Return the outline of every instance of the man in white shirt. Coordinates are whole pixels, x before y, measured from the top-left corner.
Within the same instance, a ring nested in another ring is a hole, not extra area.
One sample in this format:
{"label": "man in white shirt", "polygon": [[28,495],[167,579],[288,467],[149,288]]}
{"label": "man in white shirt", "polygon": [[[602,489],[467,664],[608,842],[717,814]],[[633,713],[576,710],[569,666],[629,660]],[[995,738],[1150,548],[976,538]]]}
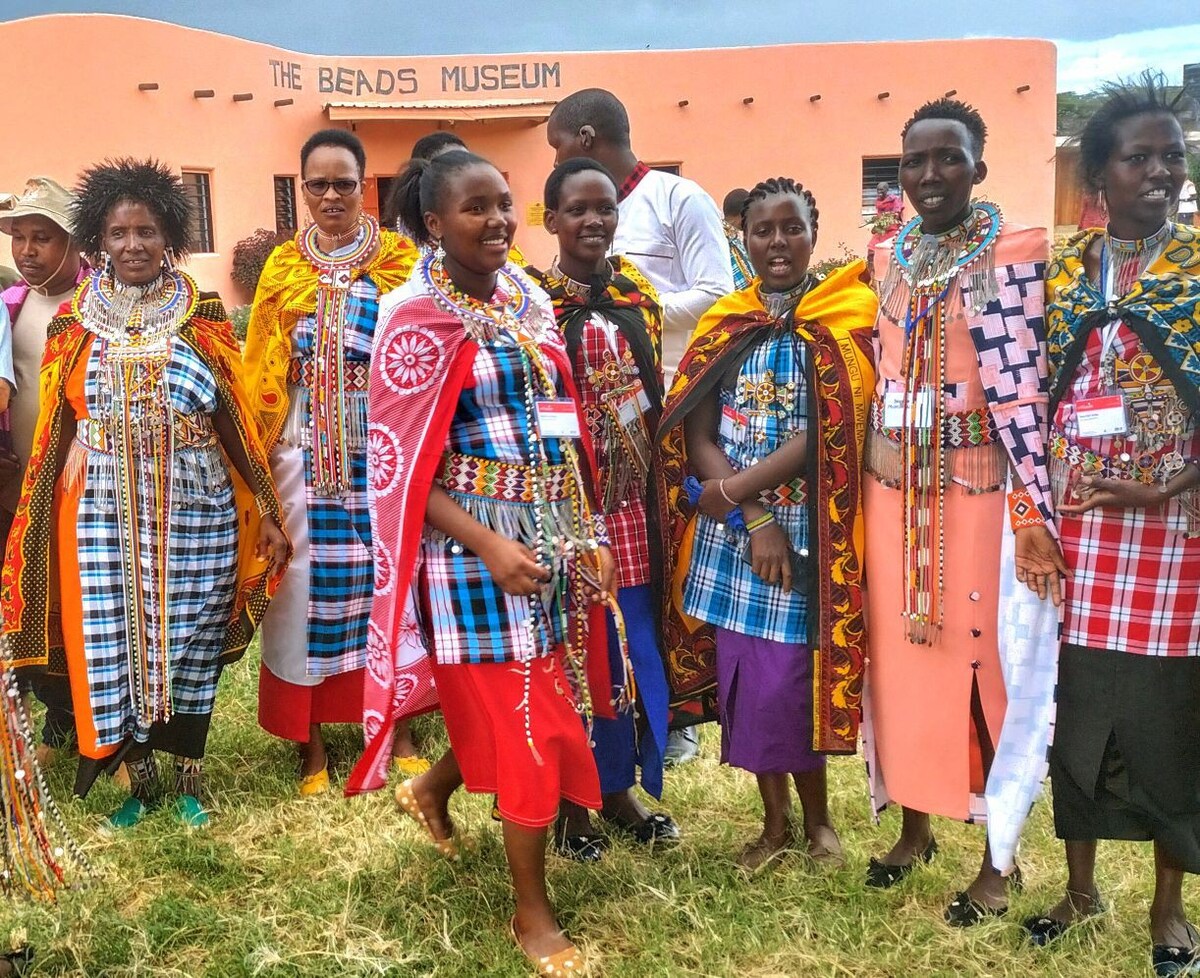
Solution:
{"label": "man in white shirt", "polygon": [[[547,140],[556,152],[556,165],[574,157],[586,156],[604,165],[618,182],[619,220],[612,251],[630,258],[658,291],[664,322],[662,357],[668,386],[674,369],[700,316],[718,299],[734,290],[729,250],[721,213],[712,197],[695,182],[647,167],[632,150],[627,110],[617,97],[604,89],[585,89],[566,97],[555,108],[548,119]],[[697,757],[698,747],[694,726],[671,731],[664,754],[667,764],[682,764]]]}
{"label": "man in white shirt", "polygon": [[618,182],[620,217],[612,251],[627,256],[656,287],[663,308],[665,333],[686,343],[700,316],[719,298],[734,290],[722,215],[712,197],[693,181],[646,167],[631,149],[629,120],[625,107],[612,93],[601,89],[586,89],[569,95],[555,107],[548,120],[547,139],[556,152],[556,164],[583,155],[604,164]]}
{"label": "man in white shirt", "polygon": [[1195,226],[1198,207],[1197,190],[1195,183],[1188,177],[1181,188],[1177,214],[1177,222],[1191,226]]}

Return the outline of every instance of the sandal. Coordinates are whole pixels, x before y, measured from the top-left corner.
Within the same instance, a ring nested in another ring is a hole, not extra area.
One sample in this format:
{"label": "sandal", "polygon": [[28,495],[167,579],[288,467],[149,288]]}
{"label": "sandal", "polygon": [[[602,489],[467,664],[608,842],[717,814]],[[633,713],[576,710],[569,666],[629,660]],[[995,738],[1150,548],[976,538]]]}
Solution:
{"label": "sandal", "polygon": [[324,793],[330,790],[330,780],[327,763],[323,768],[313,774],[300,777],[298,785],[298,792],[301,797],[309,797]]}
{"label": "sandal", "polygon": [[846,859],[836,832],[830,828],[834,845],[829,845],[814,841],[811,837],[807,839],[805,852],[808,857],[819,866],[828,867],[834,869],[841,869],[846,867]]}
{"label": "sandal", "polygon": [[460,857],[460,852],[458,844],[453,834],[445,839],[439,839],[433,834],[433,830],[419,804],[412,789],[412,781],[404,781],[397,788],[395,792],[395,800],[398,807],[406,814],[413,819],[425,830],[434,846],[440,854],[451,860],[457,861]]}
{"label": "sandal", "polygon": [[101,833],[110,834],[133,828],[145,818],[149,810],[147,806],[137,798],[130,796],[124,802],[118,810],[106,818],[101,827]]}
{"label": "sandal", "polygon": [[196,797],[185,793],[177,798],[173,807],[176,818],[187,829],[206,829],[210,823],[210,817]]}
{"label": "sandal", "polygon": [[669,815],[662,813],[652,813],[641,821],[633,824],[628,824],[617,819],[604,819],[615,828],[629,835],[640,844],[651,845],[657,842],[677,841],[681,836],[677,825]]}
{"label": "sandal", "polygon": [[1080,915],[1068,922],[1046,916],[1028,917],[1022,923],[1029,943],[1036,947],[1044,947],[1056,941],[1070,929],[1091,919],[1106,913],[1108,906],[1098,899],[1093,902],[1091,911]]}
{"label": "sandal", "polygon": [[32,946],[26,944],[18,948],[0,955],[0,962],[6,963],[9,967],[8,972],[0,971],[0,976],[8,975],[19,976],[24,975],[34,958],[34,950]]}
{"label": "sandal", "polygon": [[561,978],[572,975],[581,975],[585,973],[586,962],[580,950],[572,943],[566,948],[554,954],[545,956],[535,956],[526,951],[519,938],[516,927],[516,917],[510,919],[510,933],[521,952],[536,966],[538,975],[547,978]]}
{"label": "sandal", "polygon": [[931,862],[938,851],[937,839],[931,838],[924,850],[914,856],[909,863],[902,865],[887,864],[873,857],[869,861],[866,883],[868,887],[884,889],[894,886],[911,874],[918,864],[927,864]]}
{"label": "sandal", "polygon": [[407,756],[393,756],[392,761],[392,767],[403,779],[411,779],[427,772],[431,767],[431,762],[425,758],[417,755],[409,755]]}
{"label": "sandal", "polygon": [[784,858],[793,848],[796,840],[790,839],[778,848],[773,848],[770,844],[759,838],[743,847],[735,860],[736,867],[746,873],[753,874]]}

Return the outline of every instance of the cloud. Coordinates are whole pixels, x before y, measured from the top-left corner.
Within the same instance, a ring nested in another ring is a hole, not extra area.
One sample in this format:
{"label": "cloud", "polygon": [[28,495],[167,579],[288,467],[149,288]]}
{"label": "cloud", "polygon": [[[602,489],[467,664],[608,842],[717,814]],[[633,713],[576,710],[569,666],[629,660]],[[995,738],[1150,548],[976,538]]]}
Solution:
{"label": "cloud", "polygon": [[1132,75],[1147,67],[1160,69],[1166,73],[1169,81],[1176,84],[1181,82],[1183,64],[1200,61],[1200,24],[1126,33],[1093,41],[1056,40],[1058,51],[1058,90],[1083,92],[1096,89],[1102,82]]}

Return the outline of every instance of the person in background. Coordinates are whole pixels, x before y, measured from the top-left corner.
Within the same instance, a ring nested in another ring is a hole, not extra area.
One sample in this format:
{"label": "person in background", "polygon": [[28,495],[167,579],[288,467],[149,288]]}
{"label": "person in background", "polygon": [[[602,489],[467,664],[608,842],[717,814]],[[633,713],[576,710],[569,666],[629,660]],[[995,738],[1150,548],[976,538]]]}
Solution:
{"label": "person in background", "polygon": [[[596,88],[578,91],[564,98],[553,110],[547,122],[547,138],[558,164],[583,155],[603,164],[619,183],[618,200],[621,217],[611,251],[633,261],[658,292],[663,315],[664,341],[664,374],[673,374],[675,354],[682,349],[701,316],[717,299],[734,291],[729,249],[721,214],[711,196],[693,181],[648,167],[632,149],[629,116],[623,103],[609,91]],[[677,703],[665,756],[668,764],[684,763],[698,756],[698,739],[694,727],[700,712],[698,704]]]}
{"label": "person in background", "polygon": [[745,188],[734,188],[725,197],[723,203],[724,228],[729,247],[731,271],[733,276],[734,289],[739,291],[747,287],[754,277],[743,235],[741,220],[742,210],[749,193]]}
{"label": "person in background", "polygon": [[[623,615],[637,694],[636,704],[613,719],[596,718],[593,727],[593,750],[600,776],[604,819],[644,845],[678,838],[678,830],[670,815],[650,812],[633,792],[640,766],[642,788],[661,799],[670,696],[662,661],[657,625],[659,614],[655,593],[663,572],[650,541],[657,536],[657,522],[649,505],[653,438],[662,403],[661,316],[654,289],[632,262],[621,256],[606,257],[619,222],[616,181],[601,164],[581,156],[557,166],[544,184],[544,226],[558,241],[558,258],[546,272],[528,269],[533,280],[549,294],[567,347],[598,465],[598,502],[605,516],[618,571],[617,601]],[[553,843],[559,854],[583,861],[599,859],[608,839],[594,832],[587,809],[565,800]],[[608,650],[612,675],[621,675],[620,644],[616,621],[608,614]]]}
{"label": "person in background", "polygon": [[[0,213],[0,232],[10,236],[13,259],[21,278],[0,295],[13,327],[12,363],[15,390],[9,407],[7,430],[9,441],[0,451],[0,519],[0,540],[6,539],[16,509],[32,445],[40,407],[39,373],[46,345],[49,323],[91,270],[71,232],[70,211],[74,196],[50,177],[33,177],[27,181],[24,192]],[[49,765],[55,752],[69,747],[75,740],[75,722],[65,658],[55,654],[44,670],[25,670],[21,678],[46,707],[41,742],[37,749],[40,764]]]}
{"label": "person in background", "polygon": [[[664,547],[673,571],[671,613],[705,623],[692,629],[694,657],[704,654],[698,638],[705,634],[715,677],[722,738],[721,760],[755,774],[764,808],[762,831],[736,858],[741,869],[754,872],[800,844],[816,862],[840,866],[843,852],[828,809],[825,753],[855,752],[864,654],[862,567],[861,456],[871,386],[870,339],[879,300],[861,280],[862,261],[851,263],[818,280],[807,271],[816,237],[817,210],[811,195],[790,178],[760,182],[749,193],[742,214],[755,279],[750,287],[721,299],[701,319],[664,407],[660,436],[659,498],[664,499]],[[681,482],[689,477],[700,482],[694,518],[685,521]],[[804,807],[802,836],[792,822],[791,781]],[[813,601],[834,587],[839,601]],[[809,390],[812,376],[821,378],[820,392]]]}
{"label": "person in background", "polygon": [[877,184],[874,208],[874,215],[870,223],[871,235],[867,251],[868,273],[874,266],[874,257],[877,246],[884,241],[893,238],[903,221],[903,196],[899,193],[893,192],[888,181],[881,181]]}
{"label": "person in background", "polygon": [[1198,207],[1198,196],[1196,184],[1189,176],[1184,181],[1180,191],[1177,217],[1178,223],[1189,226],[1195,226]]}
{"label": "person in background", "polygon": [[1024,922],[1031,939],[1038,946],[1053,941],[1072,925],[1105,910],[1095,877],[1097,839],[1153,841],[1154,891],[1149,910],[1152,967],[1159,976],[1198,974],[1200,935],[1188,919],[1182,896],[1185,875],[1200,873],[1200,422],[1200,235],[1188,225],[1170,223],[1170,214],[1187,174],[1187,149],[1177,109],[1160,74],[1148,73],[1137,80],[1106,86],[1104,99],[1081,131],[1080,152],[1085,180],[1108,199],[1108,225],[1072,236],[1054,258],[1046,283],[1051,396],[1050,473],[1067,576],[1056,726],[1050,758],[1055,830],[1064,841],[1068,876],[1064,897],[1044,915]]}
{"label": "person in background", "polygon": [[[360,723],[374,571],[367,497],[367,383],[380,295],[407,280],[417,253],[411,245],[361,211],[366,155],[359,138],[344,130],[323,130],[310,137],[299,151],[303,193],[313,223],[272,252],[260,279],[249,324],[243,359],[247,387],[255,401],[294,550],[293,561],[263,625],[258,721],[267,732],[299,744],[299,793],[308,796],[330,789],[323,723]],[[393,763],[407,777],[426,768],[405,725],[397,731]]]}
{"label": "person in background", "polygon": [[[1061,559],[1045,522],[1050,513],[1045,463],[1046,387],[1043,286],[1048,247],[1046,231],[1008,226],[995,204],[973,200],[974,188],[986,178],[984,121],[975,109],[959,100],[940,99],[922,105],[903,127],[900,184],[918,214],[876,258],[880,308],[876,331],[877,383],[867,441],[865,495],[870,663],[866,675],[864,738],[876,811],[892,800],[904,807],[900,835],[888,853],[869,862],[867,886],[891,888],[938,852],[929,813],[962,820],[987,819],[988,837],[977,876],[944,910],[947,923],[964,927],[1007,911],[1008,876],[1020,882],[1012,859],[1019,831],[1040,785],[1049,738]],[[1001,591],[1035,563],[1042,597],[1015,588],[1037,605],[1028,618]],[[1010,685],[1031,674],[1034,696],[1009,716]],[[1019,799],[994,804],[993,783],[1019,787]],[[1046,667],[1043,671],[1013,668],[1035,652]],[[1033,724],[1023,727],[1031,701],[1040,707]],[[1014,490],[1005,506],[1010,471]]]}

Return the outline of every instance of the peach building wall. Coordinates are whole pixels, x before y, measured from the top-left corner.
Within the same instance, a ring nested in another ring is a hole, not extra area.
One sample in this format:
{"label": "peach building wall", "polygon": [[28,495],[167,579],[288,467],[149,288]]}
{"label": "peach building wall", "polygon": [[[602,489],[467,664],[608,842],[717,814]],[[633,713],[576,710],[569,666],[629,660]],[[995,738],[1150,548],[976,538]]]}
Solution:
{"label": "peach building wall", "polygon": [[[273,176],[297,174],[299,146],[311,132],[330,124],[326,104],[514,99],[557,100],[577,89],[599,85],[615,92],[630,109],[634,149],[647,162],[676,162],[719,201],[728,189],[774,175],[793,175],[815,191],[822,215],[818,257],[833,254],[840,241],[862,254],[868,234],[860,225],[862,158],[899,155],[899,129],[916,106],[951,89],[980,109],[991,131],[986,154],[991,173],[981,192],[1000,204],[1010,220],[1024,224],[1050,225],[1054,201],[1055,48],[1048,40],[979,40],[812,45],[673,51],[414,57],[403,54],[403,24],[397,22],[395,57],[363,58],[300,54],[241,39],[138,18],[96,14],[43,16],[0,24],[0,91],[5,92],[0,190],[19,191],[27,175],[45,174],[70,184],[84,165],[112,155],[157,156],[173,167],[211,172],[216,253],[193,257],[190,268],[205,287],[218,289],[233,303],[246,300],[227,277],[234,244],[258,227],[274,228]],[[457,123],[456,132],[509,175],[521,218],[517,241],[535,262],[549,262],[555,249],[532,212],[553,161],[542,123],[495,121]],[[368,177],[391,176],[414,141],[439,123],[371,120],[352,123],[368,150]],[[195,98],[194,90],[214,90],[213,98]],[[139,91],[139,83],[158,83],[157,91]]]}

